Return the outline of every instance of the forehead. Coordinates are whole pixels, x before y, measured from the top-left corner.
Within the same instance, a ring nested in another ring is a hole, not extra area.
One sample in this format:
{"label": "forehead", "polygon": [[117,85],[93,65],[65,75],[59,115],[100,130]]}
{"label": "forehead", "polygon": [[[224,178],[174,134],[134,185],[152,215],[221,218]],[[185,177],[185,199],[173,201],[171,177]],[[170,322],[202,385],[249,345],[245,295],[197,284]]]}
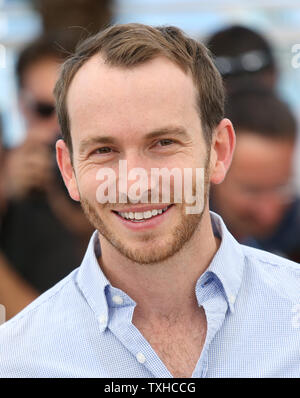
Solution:
{"label": "forehead", "polygon": [[175,64],[166,58],[160,57],[140,65],[132,67],[113,67],[106,65],[101,57],[95,55],[79,69],[70,86],[67,98],[67,105],[72,135],[72,139],[76,138],[84,132],[97,130],[107,134],[122,134],[126,131],[141,132],[143,128],[156,129],[161,128],[163,124],[183,124],[194,123],[196,118],[199,125],[199,117],[196,105],[197,92],[191,76]]}
{"label": "forehead", "polygon": [[234,175],[241,178],[243,181],[247,181],[259,184],[261,182],[266,184],[278,181],[289,177],[292,170],[293,162],[293,157],[294,147],[293,143],[288,140],[273,140],[269,138],[262,137],[256,134],[249,132],[244,132],[238,136],[234,157],[230,172]]}
{"label": "forehead", "polygon": [[29,90],[34,94],[40,94],[45,97],[53,97],[53,90],[58,77],[60,64],[59,64],[58,60],[53,57],[45,57],[31,64],[24,72],[23,77],[23,85],[24,89]]}

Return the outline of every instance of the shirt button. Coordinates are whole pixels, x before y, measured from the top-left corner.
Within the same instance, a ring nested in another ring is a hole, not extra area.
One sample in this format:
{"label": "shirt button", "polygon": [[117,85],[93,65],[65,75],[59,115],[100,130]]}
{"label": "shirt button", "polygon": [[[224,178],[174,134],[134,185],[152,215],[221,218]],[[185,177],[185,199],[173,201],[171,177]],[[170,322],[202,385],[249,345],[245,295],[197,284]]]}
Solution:
{"label": "shirt button", "polygon": [[112,297],[112,301],[116,304],[120,304],[119,305],[123,304],[123,298],[121,296],[115,295]]}
{"label": "shirt button", "polygon": [[136,356],[138,362],[143,364],[144,362],[145,364],[146,359],[143,353],[139,352]]}
{"label": "shirt button", "polygon": [[107,318],[106,315],[103,314],[99,316],[98,319],[99,323],[101,324],[105,324],[107,322]]}
{"label": "shirt button", "polygon": [[235,300],[235,296],[231,295],[229,295],[228,299],[231,304],[234,304]]}

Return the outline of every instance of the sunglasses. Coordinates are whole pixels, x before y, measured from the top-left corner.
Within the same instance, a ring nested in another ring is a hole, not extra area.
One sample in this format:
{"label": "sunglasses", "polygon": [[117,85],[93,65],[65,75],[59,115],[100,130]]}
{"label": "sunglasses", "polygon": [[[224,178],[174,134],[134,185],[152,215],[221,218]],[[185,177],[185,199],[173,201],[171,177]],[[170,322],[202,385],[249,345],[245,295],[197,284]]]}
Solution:
{"label": "sunglasses", "polygon": [[55,106],[53,102],[51,102],[40,100],[36,100],[29,92],[23,91],[22,94],[23,99],[27,108],[37,116],[44,119],[47,119],[51,117],[55,114]]}
{"label": "sunglasses", "polygon": [[46,119],[49,118],[53,116],[55,112],[55,107],[53,104],[45,102],[37,101],[31,104],[31,108],[35,113],[38,117]]}

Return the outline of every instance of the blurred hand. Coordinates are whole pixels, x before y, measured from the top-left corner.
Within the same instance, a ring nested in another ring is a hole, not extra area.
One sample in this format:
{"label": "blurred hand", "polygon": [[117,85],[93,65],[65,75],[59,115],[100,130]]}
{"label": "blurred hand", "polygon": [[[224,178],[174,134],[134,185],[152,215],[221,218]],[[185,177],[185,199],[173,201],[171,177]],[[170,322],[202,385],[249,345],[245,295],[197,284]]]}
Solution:
{"label": "blurred hand", "polygon": [[4,176],[5,184],[5,189],[7,197],[11,199],[20,199],[26,196],[33,190],[46,191],[53,182],[54,177],[53,166],[53,155],[47,145],[31,140],[28,140],[19,147],[12,150],[7,154]]}
{"label": "blurred hand", "polygon": [[6,309],[7,320],[15,315],[31,302],[39,296],[39,292],[37,291],[24,280],[8,262],[0,250],[0,303],[4,305]]}

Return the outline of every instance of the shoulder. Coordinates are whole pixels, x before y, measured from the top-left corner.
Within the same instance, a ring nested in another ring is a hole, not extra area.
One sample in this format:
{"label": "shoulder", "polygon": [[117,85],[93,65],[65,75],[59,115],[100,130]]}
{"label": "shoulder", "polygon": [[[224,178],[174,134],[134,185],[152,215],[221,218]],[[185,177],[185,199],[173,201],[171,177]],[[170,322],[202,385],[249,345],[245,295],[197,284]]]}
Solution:
{"label": "shoulder", "polygon": [[22,339],[25,343],[27,339],[32,339],[34,335],[36,337],[43,334],[43,332],[50,328],[53,330],[53,325],[57,320],[64,316],[69,309],[69,304],[70,300],[76,301],[76,297],[80,295],[76,283],[76,276],[78,269],[76,269],[67,276],[32,302],[15,316],[0,326],[0,353],[2,344],[6,344],[14,343]]}
{"label": "shoulder", "polygon": [[244,270],[246,277],[251,278],[260,284],[261,283],[267,288],[281,293],[293,301],[300,301],[300,264],[289,260],[283,257],[258,249],[242,245],[241,245],[245,258],[245,266]]}
{"label": "shoulder", "polygon": [[240,245],[246,258],[253,261],[260,263],[268,264],[269,266],[276,267],[282,267],[288,270],[292,270],[299,271],[300,276],[300,264],[297,263],[275,254],[256,248],[244,245]]}
{"label": "shoulder", "polygon": [[[76,328],[76,321],[80,312],[87,311],[85,303],[76,283],[76,279],[77,269],[70,274],[53,287],[40,296],[14,317],[0,326],[0,377],[25,377],[29,376],[34,377],[43,373],[43,369],[47,368],[46,364],[51,356],[51,363],[55,363],[60,357],[61,353],[67,345],[69,340],[72,340],[72,334]],[[52,369],[47,369],[50,373]]]}

